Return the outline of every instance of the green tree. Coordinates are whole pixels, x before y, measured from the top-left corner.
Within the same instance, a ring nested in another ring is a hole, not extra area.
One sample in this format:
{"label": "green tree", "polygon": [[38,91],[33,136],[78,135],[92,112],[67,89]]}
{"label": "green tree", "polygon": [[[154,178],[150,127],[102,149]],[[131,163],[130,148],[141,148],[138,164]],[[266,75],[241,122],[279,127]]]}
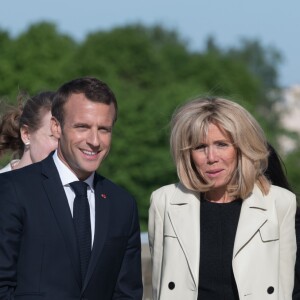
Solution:
{"label": "green tree", "polygon": [[287,173],[287,176],[293,190],[293,192],[295,192],[297,196],[298,203],[300,206],[300,188],[299,181],[300,159],[300,142],[297,147],[291,152],[287,154],[289,155],[283,156]]}
{"label": "green tree", "polygon": [[[169,152],[169,123],[173,112],[177,106],[189,99],[201,96],[223,96],[237,101],[253,113],[262,125],[270,142],[276,146],[281,134],[289,134],[278,121],[280,113],[275,110],[276,102],[281,101],[278,93],[277,72],[280,56],[274,48],[266,47],[259,42],[244,40],[240,45],[226,49],[219,47],[213,37],[209,37],[205,49],[201,51],[191,51],[186,41],[175,31],[165,29],[161,26],[146,27],[141,24],[134,24],[105,31],[100,30],[90,34],[81,42],[76,42],[69,36],[59,33],[54,24],[41,22],[30,26],[27,31],[13,39],[4,31],[0,32],[0,77],[3,83],[0,87],[0,95],[9,97],[13,103],[19,88],[27,90],[32,94],[44,89],[56,89],[62,83],[74,78],[89,75],[98,77],[109,84],[117,96],[119,107],[119,118],[115,126],[111,153],[99,170],[102,174],[128,189],[135,197],[138,203],[142,228],[146,229],[148,216],[149,198],[152,191],[160,186],[177,181],[176,170]],[[297,155],[291,154],[287,159],[287,168],[298,163]],[[298,170],[294,170],[290,181],[295,185]]]}
{"label": "green tree", "polygon": [[50,23],[43,22],[30,26],[28,30],[20,35],[14,40],[6,40],[7,50],[3,55],[3,59],[6,63],[6,67],[0,69],[0,78],[7,78],[7,82],[0,91],[2,95],[8,95],[14,100],[19,90],[25,90],[31,94],[42,90],[55,89],[59,84],[65,80],[69,67],[74,62],[72,58],[76,50],[76,44],[70,37],[60,34],[57,30],[55,25]]}

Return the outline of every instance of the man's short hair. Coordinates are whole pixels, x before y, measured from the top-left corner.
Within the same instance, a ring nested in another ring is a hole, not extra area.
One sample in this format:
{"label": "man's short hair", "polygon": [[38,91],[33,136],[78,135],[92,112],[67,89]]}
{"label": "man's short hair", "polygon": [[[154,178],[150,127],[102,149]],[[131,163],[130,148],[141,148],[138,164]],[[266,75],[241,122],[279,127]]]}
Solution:
{"label": "man's short hair", "polygon": [[54,116],[63,128],[64,122],[64,106],[67,101],[72,94],[84,94],[87,99],[91,101],[105,104],[109,105],[113,103],[115,110],[114,124],[116,122],[117,118],[118,107],[115,95],[114,94],[107,84],[94,77],[85,77],[81,78],[75,79],[64,84],[57,90],[52,106],[52,116]]}

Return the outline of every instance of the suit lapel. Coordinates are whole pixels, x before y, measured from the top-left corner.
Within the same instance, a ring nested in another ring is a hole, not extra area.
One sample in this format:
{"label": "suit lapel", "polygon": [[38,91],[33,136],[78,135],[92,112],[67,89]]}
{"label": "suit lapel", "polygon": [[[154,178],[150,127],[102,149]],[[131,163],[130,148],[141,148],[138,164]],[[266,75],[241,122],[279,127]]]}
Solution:
{"label": "suit lapel", "polygon": [[255,234],[267,221],[267,217],[266,210],[267,210],[266,201],[262,193],[257,186],[255,186],[252,194],[247,198],[243,202],[236,234],[233,255],[234,259],[238,254],[249,241]]}
{"label": "suit lapel", "polygon": [[170,202],[170,206],[168,214],[169,218],[177,237],[179,242],[182,249],[185,254],[190,271],[196,288],[198,285],[198,278],[200,258],[200,196],[198,193],[194,193],[186,189],[180,184],[179,184]]}
{"label": "suit lapel", "polygon": [[109,196],[110,194],[103,184],[103,177],[95,173],[94,183],[95,189],[95,228],[94,241],[90,260],[82,291],[83,292],[86,287],[89,280],[97,263],[99,256],[101,253],[106,237],[108,227],[109,213],[109,200],[110,202]]}
{"label": "suit lapel", "polygon": [[52,155],[49,155],[48,158],[41,162],[42,166],[42,173],[45,178],[43,182],[43,185],[49,200],[59,227],[65,242],[66,249],[70,257],[79,286],[81,286],[80,273],[79,255],[73,223],[72,217],[65,192],[57,170],[53,160]]}

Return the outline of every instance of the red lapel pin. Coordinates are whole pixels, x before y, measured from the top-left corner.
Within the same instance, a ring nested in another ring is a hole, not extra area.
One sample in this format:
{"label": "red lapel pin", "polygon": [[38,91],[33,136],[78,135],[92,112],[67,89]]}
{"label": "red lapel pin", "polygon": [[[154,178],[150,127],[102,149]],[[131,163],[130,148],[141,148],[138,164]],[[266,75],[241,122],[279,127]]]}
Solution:
{"label": "red lapel pin", "polygon": [[105,194],[101,194],[101,197],[105,199],[107,198],[107,195]]}

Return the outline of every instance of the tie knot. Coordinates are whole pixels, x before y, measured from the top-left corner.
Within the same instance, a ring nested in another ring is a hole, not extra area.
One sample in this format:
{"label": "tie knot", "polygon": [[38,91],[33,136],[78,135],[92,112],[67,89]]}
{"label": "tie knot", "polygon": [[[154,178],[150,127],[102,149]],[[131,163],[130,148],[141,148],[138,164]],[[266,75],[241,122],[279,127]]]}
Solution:
{"label": "tie knot", "polygon": [[88,184],[82,181],[75,181],[71,183],[70,184],[70,185],[75,193],[76,196],[82,196],[87,197],[87,190]]}

